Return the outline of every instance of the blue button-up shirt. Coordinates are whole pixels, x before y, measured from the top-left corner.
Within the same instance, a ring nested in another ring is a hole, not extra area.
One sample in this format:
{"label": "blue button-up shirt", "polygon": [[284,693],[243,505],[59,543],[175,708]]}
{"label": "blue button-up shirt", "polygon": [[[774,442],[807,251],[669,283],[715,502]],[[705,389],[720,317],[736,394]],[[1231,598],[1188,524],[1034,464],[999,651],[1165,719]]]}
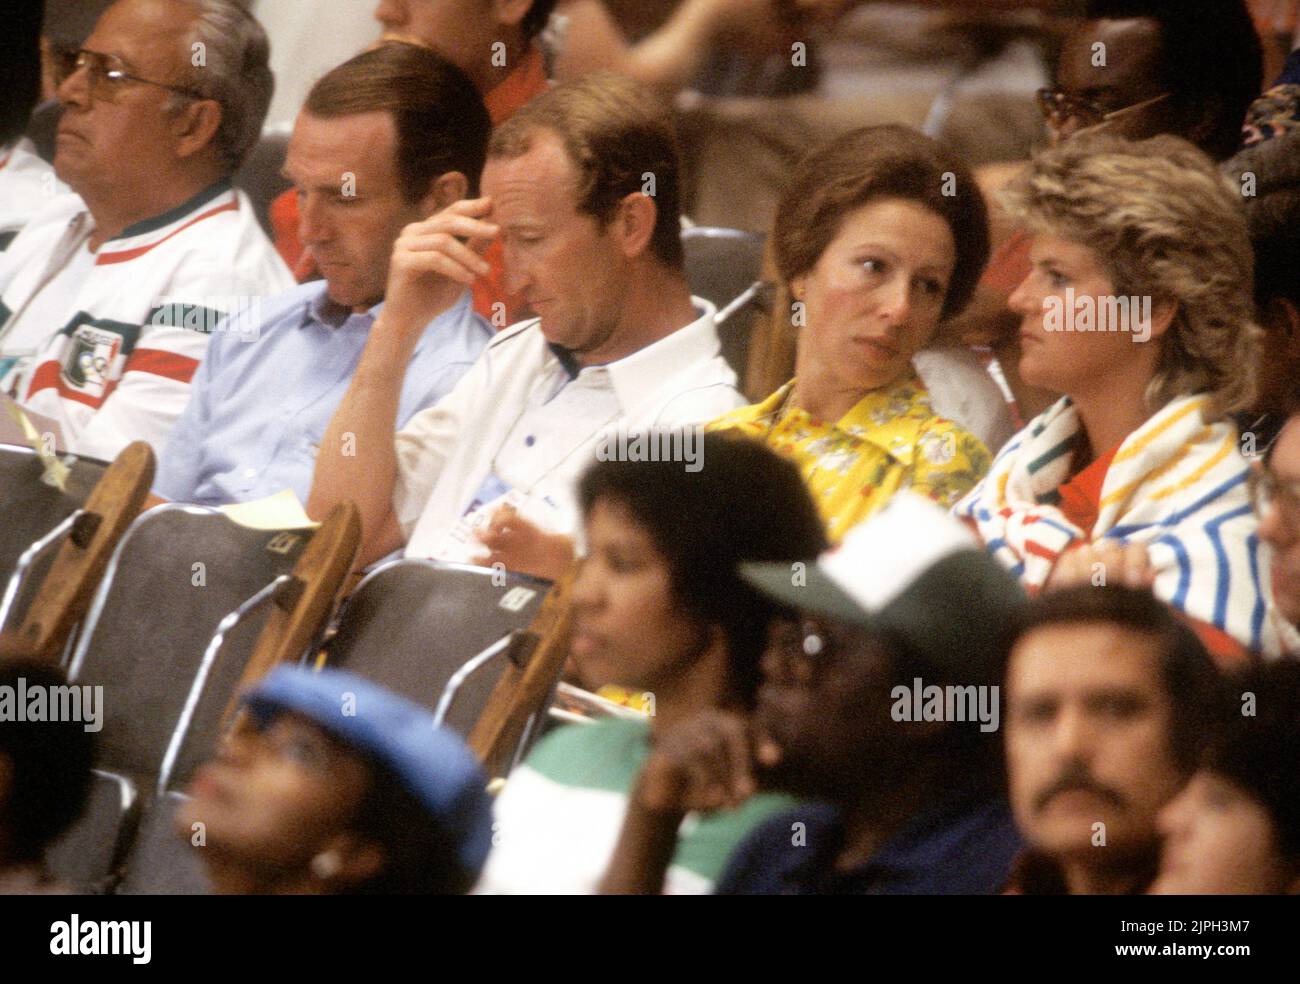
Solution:
{"label": "blue button-up shirt", "polygon": [[[350,384],[369,333],[383,305],[356,314],[329,301],[324,283],[314,281],[262,302],[254,319],[220,325],[192,382],[190,401],[173,429],[159,464],[153,492],[172,501],[214,505],[258,499],[289,488],[305,503],[311,486],[317,452],[327,427]],[[417,346],[404,381],[397,422],[399,428],[414,414],[440,401],[472,365],[493,334],[489,325],[473,311],[468,291],[456,304],[429,324]]]}

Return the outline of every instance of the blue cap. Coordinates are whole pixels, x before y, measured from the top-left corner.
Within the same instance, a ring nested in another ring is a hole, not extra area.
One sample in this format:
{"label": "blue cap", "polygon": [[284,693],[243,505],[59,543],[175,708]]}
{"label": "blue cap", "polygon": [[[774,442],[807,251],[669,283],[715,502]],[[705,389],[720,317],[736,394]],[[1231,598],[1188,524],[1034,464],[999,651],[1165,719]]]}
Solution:
{"label": "blue cap", "polygon": [[252,714],[263,722],[281,710],[299,713],[348,745],[379,760],[429,812],[438,825],[452,835],[463,869],[477,877],[491,847],[492,825],[491,799],[486,791],[487,780],[478,763],[459,736],[449,730],[435,726],[431,712],[353,673],[330,669],[315,671],[282,665],[272,670],[244,699]]}

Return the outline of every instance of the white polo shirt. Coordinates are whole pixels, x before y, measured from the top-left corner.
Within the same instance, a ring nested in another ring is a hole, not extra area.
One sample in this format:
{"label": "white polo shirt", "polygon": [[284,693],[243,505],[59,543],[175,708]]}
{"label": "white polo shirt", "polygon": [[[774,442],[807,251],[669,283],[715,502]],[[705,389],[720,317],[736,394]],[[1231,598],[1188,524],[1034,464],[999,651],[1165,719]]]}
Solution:
{"label": "white polo shirt", "polygon": [[416,415],[396,436],[398,475],[392,504],[407,541],[406,555],[469,562],[480,561],[486,551],[470,534],[503,502],[512,503],[525,518],[553,532],[575,535],[580,524],[575,482],[594,459],[599,442],[609,433],[700,425],[747,402],[738,390],[736,376],[721,355],[715,323],[716,309],[705,300],[692,298],[700,318],[635,353],[607,365],[583,367],[573,375],[544,337],[537,318],[501,331],[453,391],[438,404]]}

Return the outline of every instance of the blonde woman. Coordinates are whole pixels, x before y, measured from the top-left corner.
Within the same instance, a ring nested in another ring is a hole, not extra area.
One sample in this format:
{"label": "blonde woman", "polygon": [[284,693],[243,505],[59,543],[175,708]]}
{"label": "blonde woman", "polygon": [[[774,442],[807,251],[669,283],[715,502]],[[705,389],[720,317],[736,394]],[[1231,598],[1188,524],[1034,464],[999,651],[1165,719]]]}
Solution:
{"label": "blonde woman", "polygon": [[1247,649],[1275,655],[1289,645],[1291,631],[1273,608],[1266,565],[1247,486],[1248,465],[1229,414],[1251,404],[1261,332],[1253,320],[1253,255],[1239,195],[1204,154],[1179,138],[1164,136],[1136,143],[1100,135],[1078,137],[1040,155],[1004,195],[1008,207],[1032,232],[1032,271],[1008,301],[1022,319],[1020,372],[1025,381],[1066,395],[1030,423],[999,454],[989,475],[955,510],[974,524],[987,545],[1031,590],[1081,581],[1150,584],[1157,596],[1189,615],[1214,653],[1227,660]]}

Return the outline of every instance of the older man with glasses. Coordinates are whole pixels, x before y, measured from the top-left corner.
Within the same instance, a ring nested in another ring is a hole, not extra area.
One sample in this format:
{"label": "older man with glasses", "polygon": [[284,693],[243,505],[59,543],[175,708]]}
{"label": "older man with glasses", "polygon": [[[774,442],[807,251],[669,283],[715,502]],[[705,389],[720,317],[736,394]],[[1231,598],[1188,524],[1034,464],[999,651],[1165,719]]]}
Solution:
{"label": "older man with glasses", "polygon": [[1256,462],[1251,477],[1254,504],[1260,521],[1259,536],[1272,547],[1271,578],[1275,603],[1281,614],[1293,624],[1300,626],[1300,412],[1293,412],[1264,458]]}
{"label": "older man with glasses", "polygon": [[234,0],[119,0],[104,13],[82,49],[64,57],[58,95],[62,108],[54,164],[57,175],[78,193],[53,198],[15,239],[0,265],[0,386],[73,452],[108,460],[133,440],[146,440],[159,450],[188,397],[189,383],[213,333],[229,314],[255,308],[260,298],[292,287],[292,279],[258,225],[249,201],[231,186],[230,177],[257,141],[273,89],[268,42],[261,26]]}

